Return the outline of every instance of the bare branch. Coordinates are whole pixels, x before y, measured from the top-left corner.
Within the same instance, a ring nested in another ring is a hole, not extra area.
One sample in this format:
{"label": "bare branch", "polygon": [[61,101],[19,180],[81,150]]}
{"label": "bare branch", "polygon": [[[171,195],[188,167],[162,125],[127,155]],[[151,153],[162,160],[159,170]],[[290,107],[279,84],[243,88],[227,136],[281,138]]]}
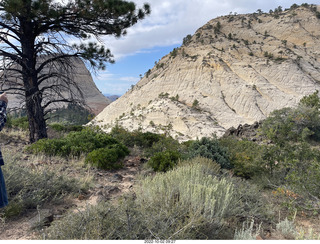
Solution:
{"label": "bare branch", "polygon": [[0,32],[0,34],[11,37],[12,38],[19,42],[20,42],[20,39],[16,36],[11,34],[7,31],[8,32]]}
{"label": "bare branch", "polygon": [[20,65],[21,66],[25,66],[22,61],[21,57],[18,56],[18,55],[4,51],[2,48],[0,51],[0,56],[2,56],[10,59],[14,62]]}
{"label": "bare branch", "polygon": [[5,29],[7,29],[13,33],[17,36],[19,36],[18,28],[15,29],[11,23],[10,25],[5,23],[5,22],[0,21],[0,26]]}
{"label": "bare branch", "polygon": [[50,104],[61,102],[68,103],[75,103],[75,100],[73,99],[56,99],[58,100],[54,100],[48,101],[44,106],[43,104],[43,108],[47,108]]}
{"label": "bare branch", "polygon": [[38,73],[40,73],[46,65],[56,62],[60,60],[61,60],[73,57],[77,57],[78,54],[61,54],[63,55],[59,55],[48,59],[42,63],[36,71]]}

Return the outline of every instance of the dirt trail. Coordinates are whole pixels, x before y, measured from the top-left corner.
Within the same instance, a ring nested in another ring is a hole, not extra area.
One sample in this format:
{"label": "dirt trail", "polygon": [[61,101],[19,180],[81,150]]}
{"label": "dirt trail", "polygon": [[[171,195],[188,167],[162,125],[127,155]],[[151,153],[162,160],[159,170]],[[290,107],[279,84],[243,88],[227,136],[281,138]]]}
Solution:
{"label": "dirt trail", "polygon": [[141,157],[129,157],[125,160],[123,169],[110,171],[94,170],[95,186],[85,195],[80,193],[77,198],[65,198],[64,203],[54,206],[44,206],[39,210],[33,210],[24,214],[23,216],[3,221],[0,218],[0,240],[29,240],[39,238],[36,231],[33,227],[39,222],[39,216],[45,216],[45,221],[48,221],[48,225],[52,222],[62,217],[69,210],[74,209],[74,211],[78,211],[84,208],[88,205],[94,205],[101,201],[111,200],[118,197],[126,192],[130,192],[136,179],[137,175],[140,171],[141,161]]}

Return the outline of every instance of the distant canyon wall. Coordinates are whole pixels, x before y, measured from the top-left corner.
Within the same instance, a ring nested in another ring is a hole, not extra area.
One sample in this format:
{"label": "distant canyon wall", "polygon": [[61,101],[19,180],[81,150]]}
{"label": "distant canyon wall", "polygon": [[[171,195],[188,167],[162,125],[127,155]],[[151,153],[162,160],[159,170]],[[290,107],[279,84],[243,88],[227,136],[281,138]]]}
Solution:
{"label": "distant canyon wall", "polygon": [[[61,91],[64,97],[68,99],[72,97],[75,99],[83,100],[86,105],[86,108],[96,115],[100,113],[103,109],[112,102],[102,94],[97,87],[94,82],[90,73],[81,59],[77,58],[73,58],[69,61],[72,62],[73,68],[70,75],[72,81],[70,87],[66,88],[63,87],[61,80],[54,78],[50,78],[40,86],[41,87],[55,84]],[[14,94],[8,94],[9,102],[8,106],[9,110],[15,108],[22,108],[24,104],[25,97],[20,95]],[[15,74],[11,72],[7,74],[9,81],[21,83],[21,79]],[[51,107],[60,107],[67,106],[67,103],[60,102]],[[44,100],[51,98],[52,94],[43,94]],[[3,83],[0,79],[0,83],[4,89],[8,87],[7,83]],[[59,65],[56,65],[55,70],[59,70]],[[43,72],[53,72],[47,69]],[[78,86],[79,90],[75,87]],[[83,97],[79,94],[82,93]]]}

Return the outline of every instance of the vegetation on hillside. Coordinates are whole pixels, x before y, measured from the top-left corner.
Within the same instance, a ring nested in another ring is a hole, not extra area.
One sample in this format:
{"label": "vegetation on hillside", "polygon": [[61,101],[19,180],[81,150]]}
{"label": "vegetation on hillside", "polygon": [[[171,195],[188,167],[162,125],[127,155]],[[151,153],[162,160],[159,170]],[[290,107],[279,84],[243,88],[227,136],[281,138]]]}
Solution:
{"label": "vegetation on hillside", "polygon": [[[82,213],[70,214],[60,221],[53,224],[46,233],[48,239],[167,239],[214,239],[227,237],[225,231],[229,231],[225,224],[238,214],[252,214],[251,210],[257,207],[251,206],[246,213],[242,208],[246,204],[252,204],[256,202],[243,202],[253,197],[252,191],[244,191],[236,188],[230,177],[221,177],[219,173],[219,166],[211,160],[199,157],[192,160],[184,161],[179,166],[164,174],[158,174],[144,178],[137,186],[135,197],[125,196],[115,205],[109,202],[103,202],[96,206],[90,206]],[[86,228],[80,228],[79,222],[86,223]],[[261,212],[265,211],[261,207]]]}
{"label": "vegetation on hillside", "polygon": [[88,123],[94,116],[94,114],[90,113],[88,110],[83,107],[79,106],[75,104],[69,104],[65,107],[63,107],[58,109],[53,112],[48,114],[47,118],[48,124],[57,123],[77,125],[80,125]]}
{"label": "vegetation on hillside", "polygon": [[[10,205],[0,212],[2,216],[8,219],[23,214],[29,209],[37,209],[45,204],[57,202],[67,196],[72,196],[87,192],[94,179],[90,182],[83,180],[83,176],[77,177],[74,174],[75,167],[79,172],[90,170],[116,170],[122,167],[124,159],[128,154],[137,153],[147,161],[142,168],[142,174],[130,193],[124,194],[116,200],[110,201],[106,200],[77,212],[71,211],[59,220],[53,221],[50,226],[42,231],[42,238],[51,239],[254,239],[265,234],[270,229],[287,239],[319,239],[319,233],[312,230],[302,230],[297,227],[297,218],[308,218],[319,217],[320,211],[320,101],[317,91],[309,96],[305,96],[295,108],[286,108],[275,111],[263,122],[259,130],[260,143],[245,139],[233,137],[207,138],[181,143],[168,136],[139,131],[130,132],[120,127],[116,127],[108,134],[95,127],[76,127],[74,131],[62,124],[51,127],[62,132],[64,136],[40,140],[34,144],[25,146],[23,153],[33,157],[39,157],[43,160],[57,159],[65,163],[62,171],[55,168],[35,168],[22,162],[22,154],[11,155],[4,151],[6,165],[3,169],[7,182]],[[11,127],[19,126],[12,122]]]}
{"label": "vegetation on hillside", "polygon": [[82,192],[86,192],[88,189],[88,185],[81,179],[73,178],[69,178],[67,174],[57,169],[51,169],[47,167],[38,169],[27,167],[21,158],[21,154],[12,155],[9,151],[4,151],[6,166],[2,168],[5,179],[10,204],[5,208],[0,211],[0,216],[7,218],[16,217],[25,213],[33,209],[36,209],[43,206],[48,203],[55,204],[62,201],[65,196],[70,195],[76,195]]}

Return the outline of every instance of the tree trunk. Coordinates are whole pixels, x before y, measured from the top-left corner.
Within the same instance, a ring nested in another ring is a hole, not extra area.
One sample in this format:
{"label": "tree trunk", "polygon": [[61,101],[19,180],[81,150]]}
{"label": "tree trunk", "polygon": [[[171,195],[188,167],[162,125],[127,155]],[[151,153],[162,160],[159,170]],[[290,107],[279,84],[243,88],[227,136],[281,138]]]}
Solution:
{"label": "tree trunk", "polygon": [[29,138],[31,143],[43,138],[47,138],[47,134],[46,123],[44,117],[44,113],[43,109],[41,105],[42,98],[40,93],[38,89],[36,89],[36,91],[30,94],[26,94],[26,106],[29,124]]}
{"label": "tree trunk", "polygon": [[22,68],[23,74],[23,81],[25,90],[26,106],[29,124],[29,138],[31,143],[43,138],[47,138],[46,123],[44,117],[44,113],[42,105],[42,95],[39,89],[38,79],[38,75],[36,71],[36,61],[37,63],[36,53],[34,48],[35,40],[35,36],[32,30],[32,23],[27,21],[23,22],[25,23],[21,23],[23,32],[23,36],[21,44],[22,48],[23,58],[22,56],[23,64]]}

